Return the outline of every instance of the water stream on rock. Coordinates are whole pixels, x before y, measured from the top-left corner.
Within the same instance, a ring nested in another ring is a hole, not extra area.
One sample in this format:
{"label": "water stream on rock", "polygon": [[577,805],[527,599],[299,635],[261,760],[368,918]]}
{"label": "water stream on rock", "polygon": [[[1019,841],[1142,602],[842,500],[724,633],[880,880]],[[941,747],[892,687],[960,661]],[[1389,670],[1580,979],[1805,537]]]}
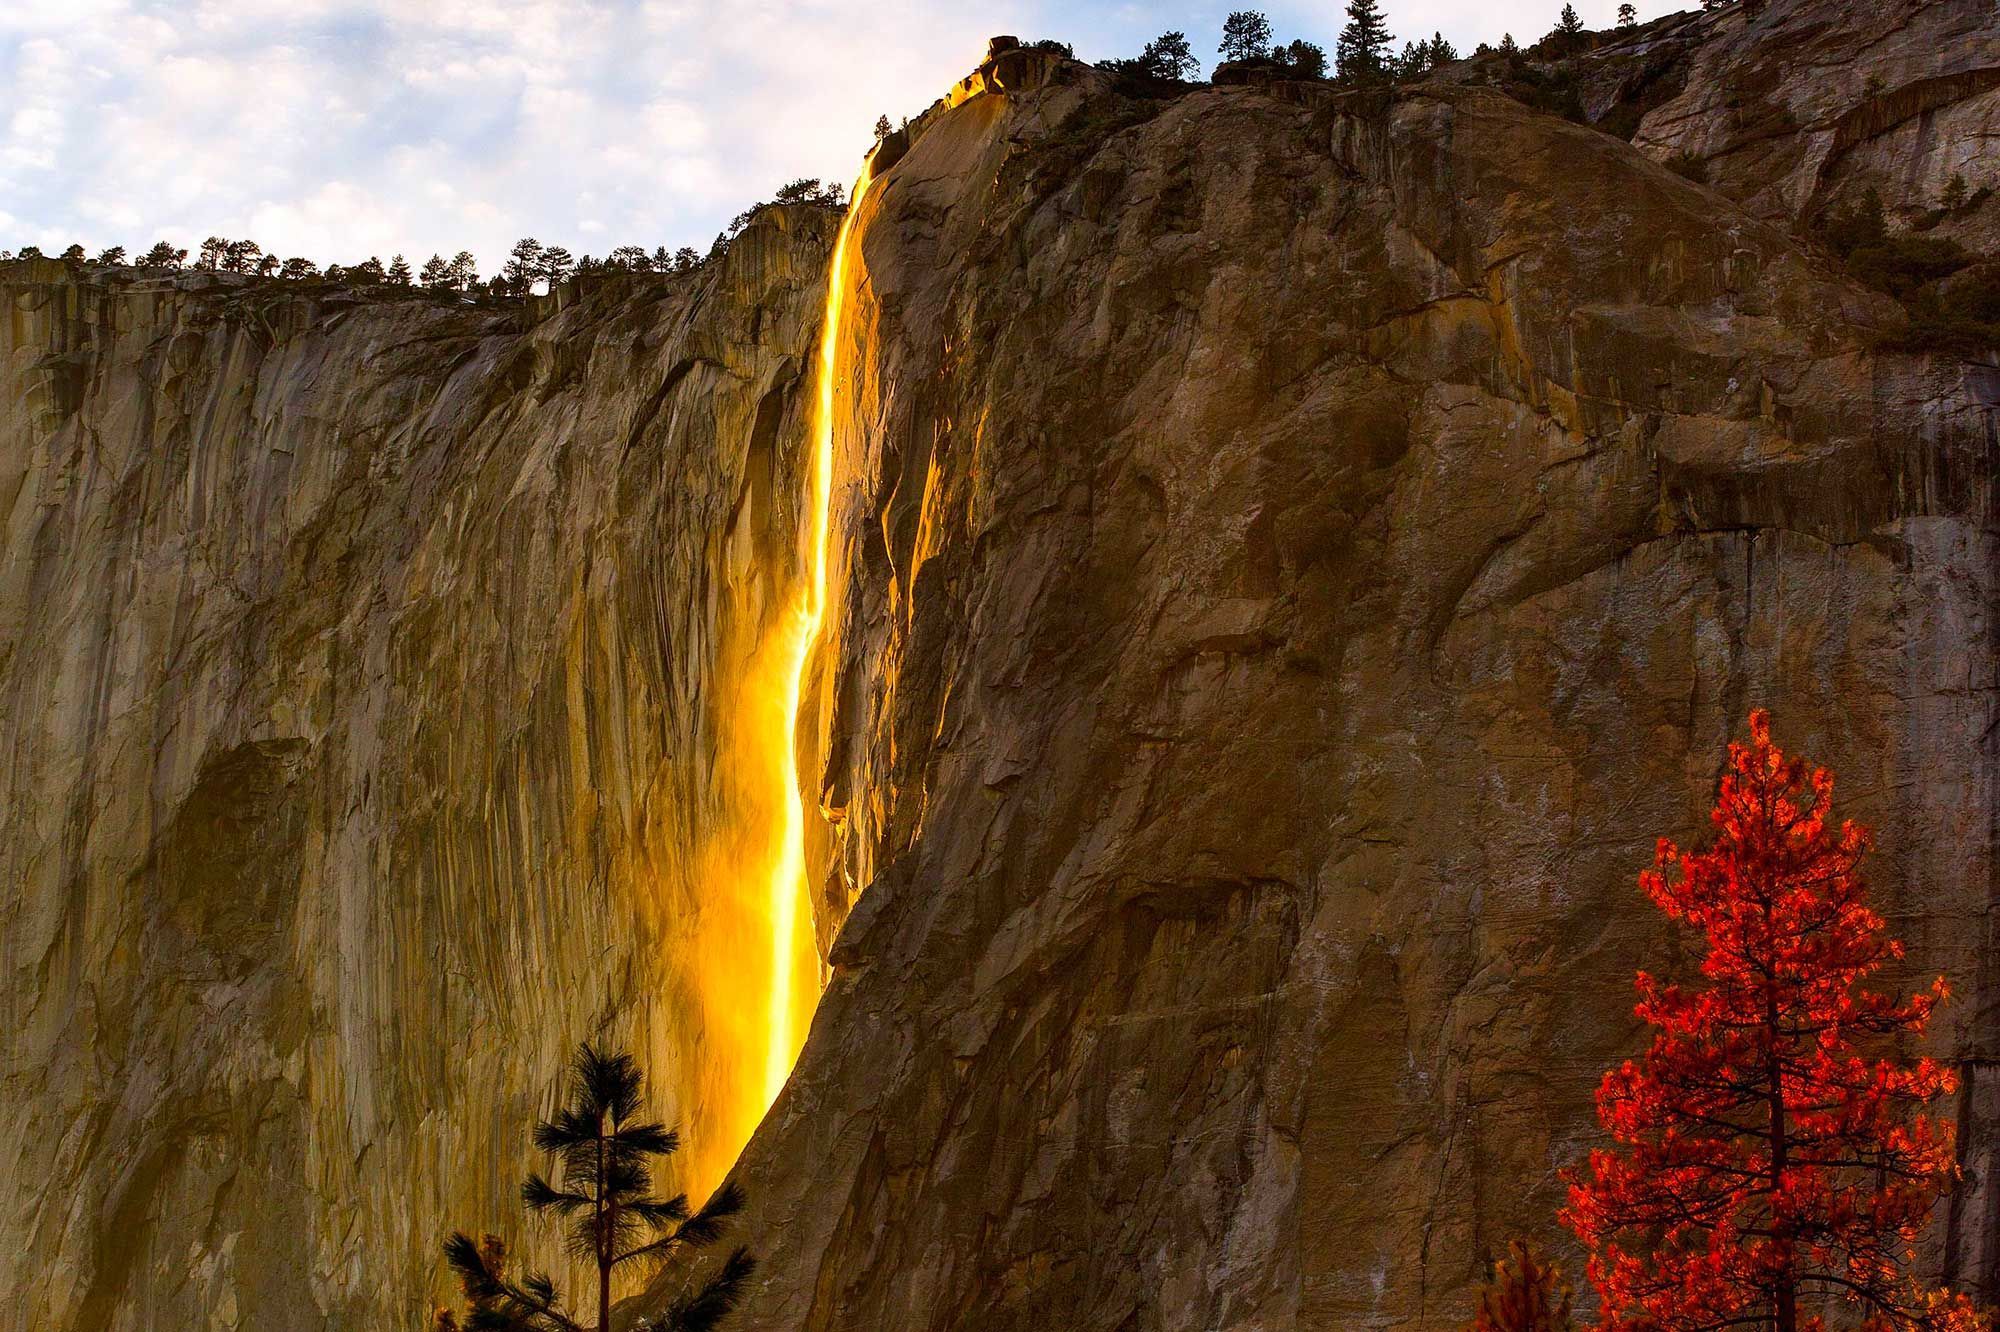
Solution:
{"label": "water stream on rock", "polygon": [[871,181],[866,167],[853,188],[849,207],[838,231],[830,263],[824,316],[821,330],[811,440],[813,455],[806,515],[810,527],[808,565],[797,609],[782,623],[774,650],[782,661],[778,776],[783,817],[766,887],[770,927],[770,978],[762,1087],[758,1119],[776,1098],[796,1062],[817,996],[817,959],[809,915],[800,909],[807,896],[804,812],[797,759],[798,720],[806,673],[823,624],[827,600],[827,576],[835,395],[848,247],[861,200]]}

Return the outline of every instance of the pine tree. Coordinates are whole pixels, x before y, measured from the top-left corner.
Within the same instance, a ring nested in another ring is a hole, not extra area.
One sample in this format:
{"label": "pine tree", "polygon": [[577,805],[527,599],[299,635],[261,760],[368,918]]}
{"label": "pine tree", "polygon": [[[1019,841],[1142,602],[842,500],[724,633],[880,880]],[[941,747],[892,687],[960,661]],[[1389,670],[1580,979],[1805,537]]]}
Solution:
{"label": "pine tree", "polygon": [[461,250],[454,255],[447,269],[448,284],[457,290],[470,291],[478,284],[477,262],[473,254],[465,250]]}
{"label": "pine tree", "polygon": [[543,248],[536,239],[529,237],[520,240],[513,246],[502,271],[511,291],[517,294],[525,294],[540,275],[540,267]]}
{"label": "pine tree", "polygon": [[197,256],[196,267],[203,270],[214,270],[220,267],[231,242],[221,237],[211,236],[202,242]]}
{"label": "pine tree", "polygon": [[135,261],[139,267],[155,267],[179,268],[187,257],[187,250],[178,249],[165,241],[159,241]]}
{"label": "pine tree", "polygon": [[1550,1264],[1525,1241],[1517,1238],[1509,1243],[1509,1257],[1494,1263],[1492,1276],[1481,1294],[1480,1305],[1467,1332],[1570,1332],[1573,1294],[1558,1268]]}
{"label": "pine tree", "polygon": [[887,138],[894,132],[890,121],[885,113],[879,116],[873,127],[873,134],[875,141],[879,143]]}
{"label": "pine tree", "polygon": [[1454,62],[1459,58],[1455,47],[1438,32],[1434,31],[1433,37],[1427,48],[1426,55],[1427,65],[1432,69]]}
{"label": "pine tree", "polygon": [[1772,742],[1766,713],[1750,717],[1751,743],[1730,745],[1730,766],[1711,817],[1715,839],[1701,851],[1682,851],[1663,838],[1640,886],[1670,919],[1699,931],[1706,942],[1696,982],[1677,986],[1639,972],[1637,1016],[1658,1030],[1644,1056],[1607,1072],[1597,1094],[1599,1119],[1617,1146],[1592,1152],[1586,1172],[1572,1174],[1564,1221],[1586,1246],[1606,1332],[1682,1332],[1738,1326],[1809,1332],[1822,1326],[1809,1304],[1833,1296],[1848,1302],[1871,1331],[1971,1332],[1984,1325],[1965,1298],[1922,1286],[1904,1267],[1935,1200],[1958,1179],[1951,1122],[1920,1111],[1956,1088],[1953,1072],[1930,1059],[1867,1058],[1860,1047],[1917,1038],[1947,991],[1943,978],[1904,1001],[1856,987],[1903,953],[1867,904],[1860,866],[1869,842],[1865,828],[1831,821],[1832,775],[1784,755]]}
{"label": "pine tree", "polygon": [[[573,1062],[567,1101],[554,1117],[535,1127],[534,1145],[557,1158],[563,1170],[560,1189],[536,1172],[525,1181],[520,1194],[528,1208],[566,1220],[568,1252],[591,1261],[598,1272],[596,1332],[609,1332],[611,1276],[629,1263],[658,1264],[713,1244],[743,1201],[735,1184],[725,1184],[697,1211],[681,1196],[661,1200],[651,1195],[651,1161],[677,1150],[679,1136],[660,1123],[638,1120],[642,1075],[630,1055],[602,1053],[586,1043]],[[509,1274],[504,1244],[490,1234],[479,1244],[457,1231],[445,1243],[446,1260],[459,1277],[468,1308],[464,1332],[586,1332],[583,1315],[566,1307],[550,1277],[537,1271]],[[737,1248],[715,1274],[675,1302],[653,1326],[659,1332],[712,1332],[736,1306],[756,1264],[743,1248]],[[459,1332],[461,1325],[451,1310],[437,1311],[437,1332]]]}
{"label": "pine tree", "polygon": [[1627,0],[1619,5],[1617,11],[1617,25],[1621,28],[1630,28],[1636,26],[1636,8]]}
{"label": "pine tree", "polygon": [[412,271],[404,256],[399,253],[392,256],[392,260],[385,273],[386,280],[392,284],[406,286],[410,285],[412,280]]}
{"label": "pine tree", "polygon": [[563,246],[551,246],[543,249],[539,261],[537,275],[548,283],[551,291],[573,271],[574,262],[569,251]]}
{"label": "pine tree", "polygon": [[1326,51],[1316,44],[1300,39],[1294,39],[1281,50],[1272,52],[1287,68],[1292,77],[1309,80],[1318,80],[1326,77],[1328,59]]}
{"label": "pine tree", "polygon": [[1194,78],[1199,71],[1199,64],[1183,32],[1170,31],[1148,43],[1138,59],[1142,70],[1152,77],[1168,82],[1185,82]]}
{"label": "pine tree", "polygon": [[1968,196],[1968,189],[1966,181],[1962,173],[1953,173],[1946,185],[1941,196],[1941,204],[1948,211],[1955,211],[1963,206]]}
{"label": "pine tree", "polygon": [[102,265],[120,265],[125,262],[126,254],[125,248],[121,246],[112,246],[102,251],[91,261],[95,264]]}
{"label": "pine tree", "polygon": [[1551,36],[1567,46],[1575,43],[1585,34],[1585,28],[1573,4],[1565,2]]}
{"label": "pine tree", "polygon": [[[659,1261],[688,1248],[705,1246],[719,1237],[726,1219],[741,1210],[742,1196],[733,1183],[722,1186],[699,1211],[692,1211],[684,1195],[662,1200],[651,1195],[650,1160],[676,1152],[679,1136],[658,1122],[638,1121],[642,1077],[634,1061],[626,1054],[604,1054],[585,1044],[574,1063],[570,1101],[554,1118],[537,1125],[533,1140],[539,1149],[559,1157],[564,1183],[559,1190],[538,1174],[531,1174],[521,1191],[527,1207],[568,1220],[570,1252],[589,1257],[598,1269],[598,1332],[609,1332],[611,1278],[615,1269],[635,1260]],[[739,1249],[724,1272],[732,1291],[749,1276],[750,1259]]]}
{"label": "pine tree", "polygon": [[1392,36],[1377,0],[1348,0],[1346,11],[1349,21],[1340,33],[1336,46],[1337,75],[1345,82],[1365,84],[1382,81],[1390,72]]}
{"label": "pine tree", "polygon": [[1259,11],[1233,11],[1225,19],[1218,51],[1225,61],[1244,61],[1269,57],[1271,53],[1273,35],[1271,25],[1267,17]]}
{"label": "pine tree", "polygon": [[434,253],[423,265],[419,272],[418,279],[423,287],[433,290],[445,289],[453,285],[450,279],[449,264],[438,254]]}
{"label": "pine tree", "polygon": [[311,261],[302,257],[292,257],[285,260],[280,269],[279,277],[289,280],[303,280],[317,275],[317,266]]}

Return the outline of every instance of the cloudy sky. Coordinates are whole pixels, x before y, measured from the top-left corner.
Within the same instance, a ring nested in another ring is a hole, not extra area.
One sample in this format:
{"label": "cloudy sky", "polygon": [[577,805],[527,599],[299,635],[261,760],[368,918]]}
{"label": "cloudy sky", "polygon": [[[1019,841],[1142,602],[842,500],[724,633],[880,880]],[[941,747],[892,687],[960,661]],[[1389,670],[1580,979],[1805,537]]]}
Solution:
{"label": "cloudy sky", "polygon": [[[519,235],[596,254],[623,243],[705,246],[728,217],[794,176],[852,177],[877,114],[914,115],[978,61],[989,33],[1061,37],[1088,60],[1132,53],[1164,29],[1185,29],[1199,52],[1212,52],[1228,1],[1142,4],[1076,0],[427,0],[0,0],[0,247],[144,246],[161,237],[192,249],[208,234],[252,238],[272,252],[334,262],[471,249],[489,272]],[[1508,30],[1525,39],[1549,29],[1561,0],[1386,0],[1397,38],[1440,29],[1463,49]],[[1343,18],[1339,1],[1264,4],[1282,40],[1301,35],[1330,49]],[[1586,23],[1609,27],[1617,0],[1577,0]],[[1642,18],[1691,5],[1638,0]]]}

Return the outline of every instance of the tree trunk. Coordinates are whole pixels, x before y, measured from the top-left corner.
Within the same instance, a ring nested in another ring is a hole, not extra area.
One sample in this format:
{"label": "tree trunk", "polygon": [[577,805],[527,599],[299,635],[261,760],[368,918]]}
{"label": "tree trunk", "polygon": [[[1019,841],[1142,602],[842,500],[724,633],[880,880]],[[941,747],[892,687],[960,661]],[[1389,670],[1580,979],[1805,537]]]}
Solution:
{"label": "tree trunk", "polygon": [[[1786,1261],[1778,1276],[1774,1297],[1777,1332],[1797,1332],[1798,1322],[1796,1279],[1790,1237],[1775,1224],[1775,1211],[1788,1156],[1788,1128],[1782,1081],[1782,1063],[1779,1050],[1780,1020],[1774,979],[1766,979],[1767,1071],[1769,1086],[1772,1203],[1774,1211],[1773,1242],[1782,1246]],[[1771,910],[1767,900],[1765,911],[1767,930],[1771,928]]]}
{"label": "tree trunk", "polygon": [[597,1220],[596,1247],[599,1270],[599,1307],[598,1332],[610,1332],[609,1312],[611,1267],[610,1240],[607,1231],[605,1208],[605,1152],[602,1121],[600,1117],[596,1147],[597,1168],[595,1210]]}

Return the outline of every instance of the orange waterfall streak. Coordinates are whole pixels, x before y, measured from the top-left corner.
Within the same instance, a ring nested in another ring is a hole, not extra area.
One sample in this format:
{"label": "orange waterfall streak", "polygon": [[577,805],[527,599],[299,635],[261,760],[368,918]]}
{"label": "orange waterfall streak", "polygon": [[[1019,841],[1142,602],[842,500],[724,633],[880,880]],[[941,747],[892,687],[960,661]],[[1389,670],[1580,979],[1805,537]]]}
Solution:
{"label": "orange waterfall streak", "polygon": [[768,881],[770,933],[770,980],[762,1102],[765,1110],[776,1098],[793,1067],[805,1036],[799,1001],[800,980],[812,983],[816,961],[810,939],[800,941],[800,906],[806,895],[805,825],[797,758],[798,721],[806,671],[823,626],[826,604],[835,393],[849,241],[862,197],[870,183],[870,173],[864,168],[836,237],[831,259],[820,342],[816,400],[812,417],[812,463],[807,508],[810,530],[808,565],[799,603],[789,619],[780,679],[782,747],[776,769],[783,789],[777,793],[783,818]]}

